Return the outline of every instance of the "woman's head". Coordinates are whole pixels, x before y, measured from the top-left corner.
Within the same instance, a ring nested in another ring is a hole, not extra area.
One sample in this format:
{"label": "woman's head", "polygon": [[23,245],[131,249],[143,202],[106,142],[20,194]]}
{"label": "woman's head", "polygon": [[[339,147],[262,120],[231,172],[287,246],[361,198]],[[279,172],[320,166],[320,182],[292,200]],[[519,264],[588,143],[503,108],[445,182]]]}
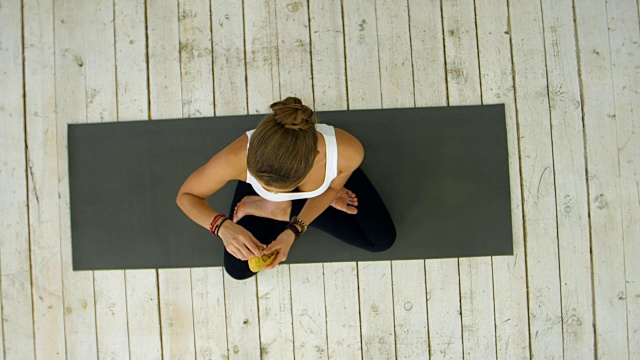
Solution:
{"label": "woman's head", "polygon": [[272,114],[268,114],[259,124],[251,137],[247,157],[247,166],[250,173],[265,186],[276,189],[292,189],[298,186],[311,170],[317,152],[318,140],[315,128],[315,119],[312,109],[302,104],[301,100],[295,97],[289,97],[284,100],[271,104]]}

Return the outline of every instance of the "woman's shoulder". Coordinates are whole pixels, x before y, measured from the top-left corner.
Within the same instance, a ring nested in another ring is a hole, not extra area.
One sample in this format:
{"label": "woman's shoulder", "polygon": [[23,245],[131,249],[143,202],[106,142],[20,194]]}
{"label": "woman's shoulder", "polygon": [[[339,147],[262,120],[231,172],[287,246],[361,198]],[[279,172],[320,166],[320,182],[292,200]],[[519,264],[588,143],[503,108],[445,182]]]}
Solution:
{"label": "woman's shoulder", "polygon": [[354,136],[348,132],[339,128],[334,127],[337,146],[339,155],[338,160],[338,167],[340,171],[351,171],[357,168],[362,163],[364,156],[364,149],[360,141]]}

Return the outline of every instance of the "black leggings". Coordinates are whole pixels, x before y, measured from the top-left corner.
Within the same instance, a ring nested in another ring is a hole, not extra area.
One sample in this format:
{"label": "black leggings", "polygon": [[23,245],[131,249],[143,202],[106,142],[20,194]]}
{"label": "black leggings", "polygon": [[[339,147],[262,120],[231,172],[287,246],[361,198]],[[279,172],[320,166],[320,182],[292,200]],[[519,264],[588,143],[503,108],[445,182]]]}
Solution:
{"label": "black leggings", "polygon": [[[394,243],[396,236],[396,229],[385,205],[377,192],[362,170],[358,168],[352,174],[345,184],[345,188],[351,190],[358,198],[357,214],[353,215],[336,209],[330,206],[309,225],[325,232],[344,242],[359,248],[374,252],[386,251]],[[247,215],[238,221],[238,224],[245,228],[258,240],[267,246],[278,237],[284,230],[288,222]],[[248,268],[248,261],[239,259],[229,253],[225,247],[224,260],[224,268],[231,277],[240,280],[249,278],[256,274]],[[233,214],[236,204],[246,196],[257,195],[249,183],[238,181],[229,214]],[[297,215],[306,203],[306,199],[292,201],[291,217]],[[304,234],[299,241],[305,241]]]}

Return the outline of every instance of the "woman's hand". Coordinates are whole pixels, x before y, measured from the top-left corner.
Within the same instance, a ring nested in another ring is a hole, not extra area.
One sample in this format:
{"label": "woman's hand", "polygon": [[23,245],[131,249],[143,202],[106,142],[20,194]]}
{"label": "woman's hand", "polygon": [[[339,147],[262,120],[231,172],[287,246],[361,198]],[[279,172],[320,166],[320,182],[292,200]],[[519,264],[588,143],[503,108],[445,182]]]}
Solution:
{"label": "woman's hand", "polygon": [[257,256],[261,256],[260,248],[263,248],[265,245],[261,243],[246,229],[230,220],[224,222],[218,231],[218,235],[222,240],[227,251],[235,257],[241,260],[247,260],[250,258]]}
{"label": "woman's hand", "polygon": [[295,239],[295,236],[291,230],[286,230],[280,234],[277,239],[272,242],[263,252],[265,254],[269,254],[277,249],[278,252],[275,258],[271,264],[265,267],[265,269],[272,269],[280,263],[286,259],[290,249]]}

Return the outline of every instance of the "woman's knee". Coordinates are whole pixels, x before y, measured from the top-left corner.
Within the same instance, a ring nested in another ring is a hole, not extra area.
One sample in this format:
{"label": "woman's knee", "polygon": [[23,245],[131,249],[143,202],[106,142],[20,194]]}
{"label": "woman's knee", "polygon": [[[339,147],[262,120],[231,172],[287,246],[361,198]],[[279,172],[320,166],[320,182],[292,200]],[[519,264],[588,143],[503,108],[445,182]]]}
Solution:
{"label": "woman's knee", "polygon": [[225,264],[224,269],[228,275],[236,280],[243,280],[248,279],[254,276],[255,274],[247,267],[247,269],[243,269],[236,267],[230,267]]}
{"label": "woman's knee", "polygon": [[382,252],[387,250],[395,243],[396,237],[396,229],[392,226],[385,231],[381,231],[377,232],[374,236],[370,237],[370,246],[369,251],[374,252]]}

